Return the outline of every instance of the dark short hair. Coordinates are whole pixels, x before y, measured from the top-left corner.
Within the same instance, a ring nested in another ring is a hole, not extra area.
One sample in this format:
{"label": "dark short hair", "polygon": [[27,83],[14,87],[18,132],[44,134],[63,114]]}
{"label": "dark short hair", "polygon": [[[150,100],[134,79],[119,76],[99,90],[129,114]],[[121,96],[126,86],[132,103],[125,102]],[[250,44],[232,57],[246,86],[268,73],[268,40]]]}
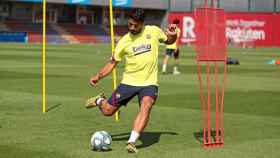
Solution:
{"label": "dark short hair", "polygon": [[175,24],[179,25],[180,24],[180,20],[178,19],[174,19],[173,22],[173,24]]}
{"label": "dark short hair", "polygon": [[129,14],[129,18],[131,18],[135,20],[136,21],[144,22],[145,18],[145,14],[143,9],[134,9],[132,10],[131,10]]}

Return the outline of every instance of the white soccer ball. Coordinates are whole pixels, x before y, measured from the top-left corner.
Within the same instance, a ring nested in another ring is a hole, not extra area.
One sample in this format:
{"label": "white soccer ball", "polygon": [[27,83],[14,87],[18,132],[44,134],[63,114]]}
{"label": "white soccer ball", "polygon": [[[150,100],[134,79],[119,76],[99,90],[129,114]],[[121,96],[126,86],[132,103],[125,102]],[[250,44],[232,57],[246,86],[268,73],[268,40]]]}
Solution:
{"label": "white soccer ball", "polygon": [[98,131],[94,133],[91,137],[91,145],[93,150],[100,151],[106,151],[111,150],[111,145],[112,139],[109,133],[105,131]]}

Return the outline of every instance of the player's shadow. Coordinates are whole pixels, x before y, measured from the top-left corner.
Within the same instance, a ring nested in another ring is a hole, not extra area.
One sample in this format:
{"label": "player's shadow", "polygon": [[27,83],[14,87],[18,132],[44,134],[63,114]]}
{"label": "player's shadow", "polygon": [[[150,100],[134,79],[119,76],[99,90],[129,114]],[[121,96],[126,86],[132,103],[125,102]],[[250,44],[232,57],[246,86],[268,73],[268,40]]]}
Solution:
{"label": "player's shadow", "polygon": [[[143,132],[140,137],[139,140],[143,143],[139,145],[137,145],[137,148],[143,148],[148,147],[159,142],[160,140],[161,135],[178,135],[178,133],[172,132]],[[120,134],[115,134],[111,135],[113,141],[127,141],[129,139],[130,133],[122,133]]]}
{"label": "player's shadow", "polygon": [[203,142],[203,136],[202,131],[198,131],[200,132],[193,132],[193,135],[196,140],[197,141],[202,144]]}
{"label": "player's shadow", "polygon": [[[198,142],[202,144],[203,142],[203,131],[201,130],[202,131],[193,132],[193,135],[194,137]],[[211,129],[210,132],[210,134],[211,140],[212,138],[215,142],[216,136],[216,130]],[[221,134],[221,132],[219,131],[220,136]],[[205,138],[208,139],[208,137]],[[207,134],[207,131],[206,132]]]}
{"label": "player's shadow", "polygon": [[49,112],[56,109],[62,105],[61,103],[58,103],[54,105],[49,107],[47,110],[47,112]]}

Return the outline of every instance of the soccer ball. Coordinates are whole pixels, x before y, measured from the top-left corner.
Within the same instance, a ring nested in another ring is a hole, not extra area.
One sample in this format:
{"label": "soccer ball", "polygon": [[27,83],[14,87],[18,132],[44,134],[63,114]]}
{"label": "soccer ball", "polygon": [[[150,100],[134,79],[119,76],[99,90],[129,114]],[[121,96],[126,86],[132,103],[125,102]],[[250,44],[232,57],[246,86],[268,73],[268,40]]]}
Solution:
{"label": "soccer ball", "polygon": [[91,145],[93,150],[98,151],[106,151],[111,150],[111,145],[112,139],[109,133],[105,131],[98,131],[94,133],[91,137]]}

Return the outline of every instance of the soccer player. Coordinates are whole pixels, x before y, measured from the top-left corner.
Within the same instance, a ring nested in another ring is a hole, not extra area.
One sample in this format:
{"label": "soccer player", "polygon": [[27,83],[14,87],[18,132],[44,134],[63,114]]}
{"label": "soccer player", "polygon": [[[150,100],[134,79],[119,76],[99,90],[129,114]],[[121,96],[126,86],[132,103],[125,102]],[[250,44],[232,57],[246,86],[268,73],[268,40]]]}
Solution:
{"label": "soccer player", "polygon": [[175,62],[175,64],[173,68],[173,74],[177,75],[181,73],[180,72],[178,69],[179,63],[179,55],[180,51],[178,47],[178,40],[180,36],[180,31],[179,27],[180,21],[177,19],[176,18],[173,22],[174,25],[176,25],[177,33],[177,41],[172,44],[167,44],[166,47],[166,51],[165,56],[163,62],[162,69],[162,73],[166,73],[167,65],[168,65],[168,61],[170,57],[174,56]]}
{"label": "soccer player", "polygon": [[167,44],[171,44],[175,42],[177,37],[175,26],[170,25],[165,33],[156,26],[148,25],[144,25],[144,19],[145,15],[143,10],[139,9],[134,9],[129,13],[128,24],[128,28],[129,32],[121,38],[116,47],[114,55],[108,63],[95,75],[90,80],[91,86],[96,86],[97,82],[106,76],[111,73],[111,72],[124,57],[125,59],[125,70],[120,84],[107,101],[103,94],[90,98],[86,104],[86,108],[89,108],[98,106],[101,112],[106,116],[112,116],[122,105],[126,105],[133,97],[138,96],[140,109],[134,121],[133,128],[126,148],[129,153],[136,153],[137,149],[135,145],[137,140],[141,133],[147,125],[152,107],[156,101],[158,93],[158,84],[157,80],[158,66],[158,51],[159,43],[163,42]]}

